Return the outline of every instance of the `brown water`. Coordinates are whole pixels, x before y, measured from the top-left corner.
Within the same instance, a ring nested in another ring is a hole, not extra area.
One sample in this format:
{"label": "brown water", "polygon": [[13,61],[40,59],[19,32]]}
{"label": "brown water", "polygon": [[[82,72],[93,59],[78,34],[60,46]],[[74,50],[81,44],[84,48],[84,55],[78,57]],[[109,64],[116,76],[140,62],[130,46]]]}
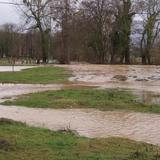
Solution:
{"label": "brown water", "polygon": [[[63,86],[63,84],[59,85],[61,84],[52,84],[48,85],[36,84],[1,84],[0,82],[0,102],[2,102],[9,99],[13,99],[17,96],[24,94],[32,93],[35,92],[51,90],[57,90],[62,88]],[[36,66],[15,66],[14,69],[14,71],[20,71],[24,69],[34,68]],[[0,72],[11,72],[12,70],[12,66],[0,66]]]}
{"label": "brown water", "polygon": [[[132,90],[138,97],[138,100],[145,103],[154,104],[160,104],[160,66],[144,66],[136,65],[138,66],[132,65],[134,66],[128,65],[88,65],[85,64],[81,65],[77,65],[61,66],[73,71],[73,77],[70,78],[70,81],[75,82],[82,85],[89,86],[96,86],[102,89],[109,88],[119,88]],[[127,79],[123,81],[115,78],[117,76],[121,76],[126,78]]]}
{"label": "brown water", "polygon": [[122,137],[131,139],[139,141],[142,141],[157,145],[160,145],[160,115],[148,114],[138,113],[116,112],[103,112],[95,110],[75,109],[71,110],[67,109],[65,110],[43,109],[36,109],[21,107],[23,108],[15,107],[0,106],[0,117],[12,119],[18,121],[24,122],[32,126],[47,128],[55,131],[62,130],[71,130],[77,133],[81,136],[92,138],[110,137]]}
{"label": "brown water", "polygon": [[[28,125],[42,127],[50,129],[55,131],[69,129],[74,131],[80,135],[92,138],[97,137],[114,137],[112,136],[128,138],[133,140],[142,141],[157,145],[160,145],[160,115],[129,112],[104,112],[96,110],[79,109],[65,110],[43,109],[37,109],[13,106],[4,106],[0,105],[0,118],[7,118],[27,123]],[[154,66],[112,66],[80,65],[72,65],[70,66],[65,66],[73,71],[74,75],[70,80],[76,83],[72,86],[96,86],[102,88],[125,88],[133,90],[135,94],[141,98],[138,100],[148,103],[159,103],[160,86],[160,82],[159,78],[160,74],[160,67]],[[54,90],[61,89],[65,85],[43,85],[5,84],[0,84],[0,102],[10,98],[14,98],[18,95],[34,92],[48,90]],[[127,80],[123,82],[113,78],[113,77],[117,75],[122,75],[127,77]]]}
{"label": "brown water", "polygon": [[[137,66],[117,65],[69,65],[67,66],[61,66],[73,71],[74,76],[70,78],[70,81],[75,82],[80,82],[84,84],[85,85],[92,85],[99,86],[103,88],[121,88],[134,89],[144,91],[155,92],[160,93],[160,66]],[[125,81],[121,81],[113,77],[118,76],[116,75],[125,77],[128,79]]]}
{"label": "brown water", "polygon": [[132,92],[137,96],[137,102],[141,102],[147,104],[156,104],[160,105],[160,94],[155,92],[150,92],[142,91],[138,91],[138,93],[136,90]]}
{"label": "brown water", "polygon": [[58,90],[62,88],[63,86],[64,85],[56,84],[47,85],[35,84],[0,84],[0,102],[2,102],[8,99],[13,99],[17,96],[24,94],[32,93],[41,91],[54,90]]}

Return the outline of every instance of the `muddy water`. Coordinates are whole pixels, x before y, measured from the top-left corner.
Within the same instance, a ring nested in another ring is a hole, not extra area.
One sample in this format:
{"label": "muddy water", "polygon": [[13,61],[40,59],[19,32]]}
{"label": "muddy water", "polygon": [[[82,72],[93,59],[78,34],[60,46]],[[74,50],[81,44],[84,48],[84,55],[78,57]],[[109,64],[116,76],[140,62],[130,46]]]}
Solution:
{"label": "muddy water", "polygon": [[133,95],[134,93],[137,97],[137,102],[139,102],[147,104],[156,104],[160,105],[160,94],[155,92],[150,92],[142,91],[138,91],[137,93],[136,89],[134,92],[133,90]]}
{"label": "muddy water", "polygon": [[148,114],[137,113],[117,112],[103,112],[95,110],[64,110],[42,109],[21,108],[15,107],[6,107],[0,106],[0,117],[7,118],[27,123],[29,125],[39,127],[44,127],[55,131],[68,129],[72,130],[82,136],[93,138],[108,137],[112,136],[119,137],[123,137],[139,141],[142,141],[157,145],[160,145],[160,126],[159,128],[160,120],[160,115]]}
{"label": "muddy water", "polygon": [[13,99],[17,96],[24,94],[26,94],[40,91],[55,90],[61,89],[64,86],[59,84],[48,85],[32,84],[34,85],[30,84],[0,84],[0,102],[2,102],[9,99]]}
{"label": "muddy water", "polygon": [[[73,71],[74,76],[69,79],[74,82],[79,82],[83,83],[87,85],[96,85],[105,88],[124,88],[140,90],[146,91],[159,92],[160,94],[160,66],[137,66],[117,65],[72,65],[68,66],[61,66]],[[126,77],[126,81],[122,81],[120,80],[115,78],[117,76],[121,76]]]}
{"label": "muddy water", "polygon": [[[95,137],[108,137],[112,136],[123,137],[139,141],[142,141],[157,145],[160,145],[160,115],[138,113],[116,112],[103,112],[95,110],[87,110],[83,109],[79,110],[75,109],[71,110],[64,110],[42,109],[35,109],[22,107],[10,106],[4,106],[0,105],[0,118],[7,118],[27,123],[28,125],[42,127],[50,129],[55,131],[60,130],[69,129],[74,131],[80,135],[92,138]],[[148,103],[153,100],[149,99],[153,94],[157,99],[159,99],[160,89],[160,67],[154,66],[110,66],[81,65],[80,65],[73,65],[69,66],[64,66],[73,71],[74,75],[70,80],[78,83],[73,85],[93,86],[97,86],[103,88],[126,88],[134,90],[141,97]],[[61,89],[64,85],[44,85],[4,84],[0,84],[0,97],[1,101],[11,98],[13,98],[18,95],[34,92],[48,90],[54,90]],[[113,79],[117,75],[126,76],[127,80],[123,82],[117,79]],[[146,95],[146,93],[153,93],[150,95]],[[3,67],[2,71],[6,71]],[[20,70],[20,68],[16,68]]]}
{"label": "muddy water", "polygon": [[[70,81],[75,82],[82,85],[91,86],[97,86],[101,88],[101,89],[110,88],[119,88],[132,90],[138,97],[138,100],[145,103],[154,104],[160,104],[160,66],[146,66],[132,65],[134,66],[128,65],[88,65],[82,64],[84,65],[79,65],[61,66],[73,71],[73,77],[70,78]],[[125,78],[122,80],[114,77],[120,77]]]}
{"label": "muddy water", "polygon": [[65,66],[74,71],[75,77],[72,79],[75,80],[86,82],[92,82],[94,83],[112,81],[117,81],[113,77],[117,75],[122,75],[127,77],[127,82],[136,81],[159,81],[160,79],[160,66],[142,66],[136,65],[138,66],[126,65],[72,65],[68,66]]}
{"label": "muddy water", "polygon": [[[0,82],[0,102],[2,102],[9,99],[13,99],[17,96],[24,94],[26,94],[40,91],[53,90],[57,90],[62,88],[63,86],[64,85],[54,84],[49,85],[33,84],[1,84]],[[0,66],[0,72],[8,72],[12,71],[12,66]],[[15,66],[14,69],[14,71],[20,71],[24,69],[27,69],[35,67],[36,66]]]}

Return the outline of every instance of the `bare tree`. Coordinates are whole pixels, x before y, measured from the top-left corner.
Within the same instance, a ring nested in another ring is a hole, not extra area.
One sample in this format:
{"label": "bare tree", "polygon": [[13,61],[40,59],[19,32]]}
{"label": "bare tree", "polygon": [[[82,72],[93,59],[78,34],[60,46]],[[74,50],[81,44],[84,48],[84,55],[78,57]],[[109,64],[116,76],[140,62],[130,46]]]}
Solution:
{"label": "bare tree", "polygon": [[156,39],[159,34],[160,30],[160,5],[159,0],[145,0],[144,2],[142,14],[143,23],[143,27],[144,29],[142,34],[141,45],[142,65],[143,64],[151,64],[151,51],[155,42]]}
{"label": "bare tree", "polygon": [[72,21],[74,10],[74,8],[76,4],[77,0],[52,0],[50,7],[51,8],[52,18],[56,25],[55,25],[59,32],[60,29],[61,33],[61,54],[60,59],[59,59],[61,63],[66,64],[70,63],[70,59],[69,42],[69,26],[71,21]]}
{"label": "bare tree", "polygon": [[1,58],[6,57],[12,57],[10,56],[15,57],[19,55],[17,55],[18,53],[18,45],[14,46],[15,42],[17,43],[18,41],[18,37],[19,39],[18,35],[17,30],[18,32],[18,27],[14,24],[7,24],[9,23],[5,24],[1,26],[1,30],[0,35],[1,35],[0,46]]}
{"label": "bare tree", "polygon": [[[28,26],[27,30],[28,29],[38,29],[40,33],[41,37],[41,43],[42,57],[43,63],[46,63],[48,58],[48,48],[47,37],[51,29],[50,26],[50,5],[51,0],[23,0],[23,2],[24,6],[18,6],[21,11],[26,18],[25,23],[26,21],[26,26]],[[39,58],[38,62],[38,64],[40,60]]]}
{"label": "bare tree", "polygon": [[[94,49],[92,50],[96,53],[97,63],[104,64],[104,63],[108,63],[109,59],[109,43],[110,38],[109,36],[111,31],[112,15],[111,6],[111,2],[108,0],[92,0],[88,1],[83,1],[82,4],[84,9],[84,13],[86,18],[88,22],[88,27],[92,28],[91,29],[90,31],[92,34],[91,33],[90,46]],[[90,22],[90,26],[89,24]]]}
{"label": "bare tree", "polygon": [[133,21],[133,17],[135,14],[134,7],[135,9],[133,1],[129,0],[120,0],[119,2],[116,0],[113,1],[113,2],[116,9],[115,12],[115,20],[113,25],[112,40],[112,44],[113,50],[112,52],[111,63],[114,63],[115,59],[115,55],[120,55],[120,62],[123,63],[124,59],[126,64],[130,64],[130,42],[131,30]]}

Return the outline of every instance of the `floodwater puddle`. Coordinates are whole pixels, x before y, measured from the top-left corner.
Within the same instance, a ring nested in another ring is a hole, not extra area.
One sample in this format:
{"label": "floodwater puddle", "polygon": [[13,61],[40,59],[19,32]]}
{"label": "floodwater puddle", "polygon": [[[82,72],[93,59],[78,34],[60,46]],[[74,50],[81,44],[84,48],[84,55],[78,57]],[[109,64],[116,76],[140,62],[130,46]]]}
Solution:
{"label": "floodwater puddle", "polygon": [[[39,84],[10,84],[0,83],[0,102],[3,102],[9,99],[13,99],[17,96],[24,94],[32,93],[41,91],[54,90],[58,90],[62,88],[63,86],[63,84],[51,84],[47,85]],[[38,66],[13,66],[15,67],[11,66],[0,66],[0,72],[12,72],[13,70],[14,69],[14,71],[20,71],[24,69],[27,69],[36,67]]]}
{"label": "floodwater puddle", "polygon": [[58,90],[62,88],[64,86],[60,84],[43,85],[41,84],[0,84],[0,102],[3,102],[9,99],[13,99],[17,96],[24,94],[32,93],[41,91],[54,90]]}

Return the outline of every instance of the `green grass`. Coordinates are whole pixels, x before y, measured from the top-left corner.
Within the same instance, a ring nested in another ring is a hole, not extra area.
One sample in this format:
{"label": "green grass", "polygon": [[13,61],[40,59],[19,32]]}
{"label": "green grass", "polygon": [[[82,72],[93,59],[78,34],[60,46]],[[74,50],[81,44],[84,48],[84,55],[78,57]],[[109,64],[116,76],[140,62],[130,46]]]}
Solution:
{"label": "green grass", "polygon": [[7,66],[12,65],[12,63],[11,59],[4,58],[0,58],[0,66]]}
{"label": "green grass", "polygon": [[26,69],[19,72],[0,72],[0,83],[25,83],[23,84],[29,83],[34,84],[38,83],[45,84],[53,83],[66,82],[67,81],[69,76],[70,76],[70,72],[62,68],[58,67],[38,67],[36,68]]}
{"label": "green grass", "polygon": [[54,132],[44,129],[29,127],[23,124],[9,121],[9,123],[4,121],[2,122],[2,124],[0,120],[0,160],[159,160],[160,154],[160,149],[159,147],[143,143],[140,143],[129,140],[117,138],[99,139],[90,139],[76,136],[69,132]]}
{"label": "green grass", "polygon": [[36,108],[53,108],[57,109],[66,108],[94,108],[107,111],[110,110],[110,111],[115,110],[124,110],[128,111],[145,112],[160,113],[160,106],[156,105],[149,105],[140,103],[136,101],[137,97],[133,95],[130,91],[111,89],[102,90],[92,89],[91,88],[87,89],[83,88],[85,89],[65,89],[57,91],[49,91],[30,94],[24,95],[17,98],[16,100],[12,101],[7,101],[2,104],[9,105],[11,105],[24,106]]}
{"label": "green grass", "polygon": [[[32,66],[37,65],[34,60],[31,60],[27,59],[29,60],[25,59],[20,59],[15,61],[15,66]],[[13,62],[13,59],[11,58],[0,58],[0,66],[12,66]]]}

